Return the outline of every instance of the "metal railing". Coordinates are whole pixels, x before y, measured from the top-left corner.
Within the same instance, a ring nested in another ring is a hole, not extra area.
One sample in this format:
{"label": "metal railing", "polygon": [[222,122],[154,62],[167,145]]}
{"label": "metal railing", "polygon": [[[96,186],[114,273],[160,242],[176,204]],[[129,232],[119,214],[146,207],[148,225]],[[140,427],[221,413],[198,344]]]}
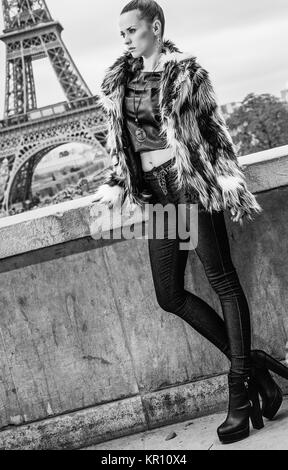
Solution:
{"label": "metal railing", "polygon": [[0,121],[0,129],[4,129],[11,126],[26,123],[32,121],[41,119],[66,113],[67,112],[84,108],[97,104],[98,100],[98,95],[88,97],[80,98],[76,100],[69,102],[65,101],[32,110],[22,114],[7,117]]}

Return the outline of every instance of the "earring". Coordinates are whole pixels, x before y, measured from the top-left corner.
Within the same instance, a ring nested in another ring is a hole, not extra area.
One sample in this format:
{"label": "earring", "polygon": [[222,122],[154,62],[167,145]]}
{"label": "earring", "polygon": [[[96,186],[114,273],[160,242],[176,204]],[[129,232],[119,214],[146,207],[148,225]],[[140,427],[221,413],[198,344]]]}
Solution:
{"label": "earring", "polygon": [[157,35],[158,48],[159,47],[163,46],[162,45],[162,43],[160,35]]}

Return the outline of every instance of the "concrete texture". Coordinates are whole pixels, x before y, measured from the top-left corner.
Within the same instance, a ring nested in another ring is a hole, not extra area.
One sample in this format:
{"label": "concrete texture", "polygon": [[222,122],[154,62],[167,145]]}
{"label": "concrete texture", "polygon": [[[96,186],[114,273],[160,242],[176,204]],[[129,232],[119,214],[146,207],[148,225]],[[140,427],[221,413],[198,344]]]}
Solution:
{"label": "concrete texture", "polygon": [[217,434],[217,428],[225,419],[227,413],[219,413],[171,425],[113,440],[83,449],[81,450],[187,450],[288,450],[288,397],[283,402],[282,406],[274,420],[270,421],[264,418],[264,428],[260,430],[255,430],[250,423],[250,436],[247,438],[235,443],[223,445],[219,440]]}
{"label": "concrete texture", "polygon": [[140,397],[133,397],[127,400],[121,400],[117,401],[93,408],[85,409],[72,413],[67,413],[57,417],[35,422],[21,426],[16,426],[0,432],[0,450],[51,450],[76,449],[84,445],[89,445],[108,440],[116,436],[126,435],[132,432],[137,432],[146,428],[145,418]]}
{"label": "concrete texture", "polygon": [[228,398],[226,374],[221,376],[207,378],[191,383],[184,384],[177,387],[171,387],[152,393],[143,394],[120,400],[113,401],[89,408],[20,426],[14,426],[0,432],[0,450],[11,450],[16,449],[35,450],[77,448],[86,445],[95,444],[121,436],[128,435],[135,432],[153,428],[165,423],[173,423],[217,411],[222,409]]}

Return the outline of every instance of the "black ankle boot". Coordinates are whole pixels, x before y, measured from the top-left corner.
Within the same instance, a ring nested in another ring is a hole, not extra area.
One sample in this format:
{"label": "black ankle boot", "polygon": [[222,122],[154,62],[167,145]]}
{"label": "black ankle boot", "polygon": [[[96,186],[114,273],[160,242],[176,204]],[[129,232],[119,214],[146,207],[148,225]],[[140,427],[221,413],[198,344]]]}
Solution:
{"label": "black ankle boot", "polygon": [[[274,365],[274,369],[270,369],[287,379],[288,367],[284,366],[262,350],[251,350],[251,376],[254,380],[258,389],[258,392],[261,397],[262,403],[261,411],[263,416],[268,419],[272,420],[278,411],[283,401],[283,394],[280,388],[269,372],[269,369],[267,365],[267,360],[270,359]],[[224,352],[228,360],[231,360],[230,355],[230,350]]]}
{"label": "black ankle boot", "polygon": [[243,376],[233,377],[229,372],[228,376],[229,396],[228,414],[225,421],[218,427],[217,432],[219,439],[222,443],[231,443],[248,437],[250,432],[249,421],[250,417],[252,424],[255,429],[261,429],[264,425],[261,412],[257,388],[254,379],[250,376]]}
{"label": "black ankle boot", "polygon": [[252,375],[257,383],[259,393],[262,399],[262,415],[269,419],[273,419],[282,404],[283,398],[282,392],[280,388],[269,373],[269,369],[273,371],[284,378],[288,378],[288,368],[261,350],[251,350]]}

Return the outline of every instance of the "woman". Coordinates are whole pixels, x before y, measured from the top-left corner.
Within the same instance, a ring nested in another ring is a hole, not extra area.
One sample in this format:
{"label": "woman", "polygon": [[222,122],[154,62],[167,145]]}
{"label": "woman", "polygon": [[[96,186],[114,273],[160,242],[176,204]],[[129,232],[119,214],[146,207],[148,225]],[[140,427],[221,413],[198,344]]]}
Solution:
{"label": "woman", "polygon": [[[288,369],[263,351],[251,350],[250,314],[247,301],[231,258],[223,210],[229,209],[233,221],[243,224],[243,219],[253,220],[253,215],[263,211],[255,197],[248,189],[236,156],[232,140],[216,102],[214,91],[207,72],[191,54],[184,54],[169,40],[163,40],[165,20],[162,8],[153,0],[133,0],[124,7],[120,15],[120,33],[127,49],[107,71],[101,86],[100,102],[107,116],[108,144],[114,168],[110,170],[104,183],[97,191],[95,200],[113,207],[118,201],[142,206],[147,202],[178,207],[184,203],[189,210],[190,205],[198,204],[198,243],[195,250],[203,265],[209,282],[220,298],[224,320],[205,301],[184,289],[184,276],[188,251],[180,249],[180,235],[170,239],[166,224],[164,238],[151,237],[148,241],[149,254],[154,285],[158,303],[166,311],[180,316],[224,353],[232,363],[228,374],[229,404],[227,417],[217,430],[219,438],[224,444],[249,436],[249,417],[257,430],[264,426],[262,416],[272,419],[282,403],[282,392],[271,376],[268,369],[288,378]],[[263,397],[261,411],[258,393]]]}

